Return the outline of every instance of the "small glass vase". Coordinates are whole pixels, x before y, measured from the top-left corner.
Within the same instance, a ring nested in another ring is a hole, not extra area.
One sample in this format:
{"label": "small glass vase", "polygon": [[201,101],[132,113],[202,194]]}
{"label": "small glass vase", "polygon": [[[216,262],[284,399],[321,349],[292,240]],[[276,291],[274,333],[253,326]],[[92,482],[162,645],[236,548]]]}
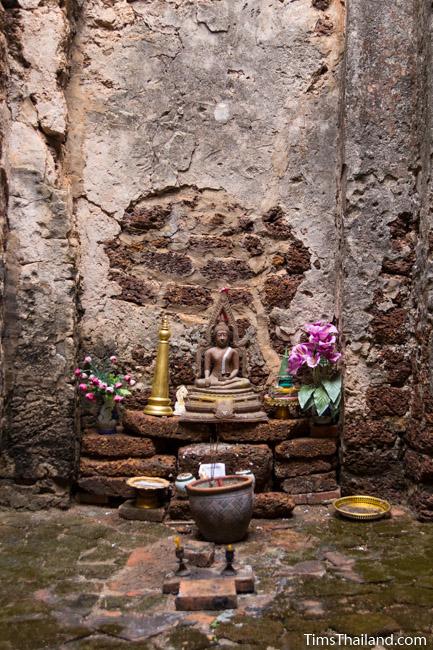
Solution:
{"label": "small glass vase", "polygon": [[310,436],[316,438],[338,438],[339,434],[338,421],[338,415],[333,415],[329,408],[322,416],[312,415],[309,422]]}
{"label": "small glass vase", "polygon": [[117,418],[116,417],[115,409],[112,401],[108,402],[104,401],[101,406],[99,414],[97,420],[97,429],[100,434],[105,435],[110,435],[116,433]]}
{"label": "small glass vase", "polygon": [[311,421],[314,425],[319,426],[327,426],[332,424],[333,422],[333,417],[330,413],[329,415],[322,415],[320,416],[316,415],[312,415],[311,417]]}

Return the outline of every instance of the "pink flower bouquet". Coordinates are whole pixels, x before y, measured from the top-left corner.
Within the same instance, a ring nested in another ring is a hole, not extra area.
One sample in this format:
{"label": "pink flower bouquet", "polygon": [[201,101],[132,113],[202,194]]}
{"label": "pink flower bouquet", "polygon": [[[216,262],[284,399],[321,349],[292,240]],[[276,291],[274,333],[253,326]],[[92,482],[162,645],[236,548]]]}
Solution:
{"label": "pink flower bouquet", "polygon": [[132,386],[136,383],[129,374],[123,375],[117,367],[117,357],[111,356],[109,360],[109,364],[103,371],[94,365],[91,356],[86,355],[81,366],[74,371],[74,375],[77,382],[77,387],[81,394],[89,401],[93,401],[99,398],[106,402],[112,402],[121,403],[125,398],[131,394],[127,387]]}
{"label": "pink flower bouquet", "polygon": [[341,374],[337,365],[341,357],[341,353],[336,350],[338,331],[336,327],[330,323],[321,321],[313,323],[308,323],[304,326],[304,330],[308,336],[308,340],[292,347],[289,357],[289,372],[293,375],[301,374],[301,387],[298,393],[298,400],[303,411],[309,411],[318,416],[330,415],[334,417],[338,414],[340,406],[342,387]]}
{"label": "pink flower bouquet", "polygon": [[115,417],[117,407],[131,394],[129,387],[131,387],[136,383],[130,374],[123,374],[117,366],[117,357],[111,356],[108,363],[105,368],[101,370],[93,362],[91,356],[86,356],[81,366],[74,371],[74,375],[77,382],[77,388],[82,397],[89,402],[99,401],[102,405],[98,419],[98,425],[101,432],[108,433],[114,433],[116,424]]}

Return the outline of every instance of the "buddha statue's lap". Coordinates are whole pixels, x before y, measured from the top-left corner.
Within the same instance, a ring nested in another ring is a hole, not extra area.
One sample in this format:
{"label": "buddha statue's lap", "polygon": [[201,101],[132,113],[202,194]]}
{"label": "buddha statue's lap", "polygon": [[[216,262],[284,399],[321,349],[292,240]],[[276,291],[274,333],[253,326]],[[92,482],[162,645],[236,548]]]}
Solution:
{"label": "buddha statue's lap", "polygon": [[202,388],[206,388],[210,392],[217,390],[219,391],[222,389],[242,389],[249,388],[253,389],[251,382],[246,378],[233,378],[235,379],[221,380],[216,379],[210,383],[205,379],[195,379],[195,386]]}

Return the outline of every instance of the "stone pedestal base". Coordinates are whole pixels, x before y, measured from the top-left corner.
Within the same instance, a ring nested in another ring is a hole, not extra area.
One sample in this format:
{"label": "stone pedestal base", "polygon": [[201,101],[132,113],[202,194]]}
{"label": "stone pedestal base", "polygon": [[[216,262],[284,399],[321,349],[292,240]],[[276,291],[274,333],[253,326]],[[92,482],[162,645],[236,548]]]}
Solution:
{"label": "stone pedestal base", "polygon": [[[128,410],[124,413],[123,432],[110,436],[102,436],[88,429],[83,436],[78,483],[82,499],[92,503],[108,504],[135,497],[135,491],[127,485],[126,480],[134,476],[143,475],[165,478],[173,482],[178,473],[190,472],[197,477],[200,463],[224,462],[227,474],[242,470],[252,470],[256,479],[254,517],[271,519],[289,517],[296,504],[326,503],[339,495],[337,488],[338,441],[333,428],[332,437],[314,437],[309,434],[309,422],[304,417],[255,423],[227,422],[211,424],[205,422],[183,423],[176,417],[158,417],[146,415],[142,411]],[[192,520],[188,499],[184,500],[174,496],[168,506],[168,516],[173,521]],[[218,446],[210,442],[216,434],[218,438]]]}
{"label": "stone pedestal base", "polygon": [[255,577],[250,565],[238,568],[236,576],[222,576],[218,569],[198,570],[193,570],[190,576],[181,578],[172,573],[168,575],[164,581],[162,590],[164,594],[176,594],[176,609],[186,611],[215,610],[232,609],[237,608],[237,594],[254,593]]}

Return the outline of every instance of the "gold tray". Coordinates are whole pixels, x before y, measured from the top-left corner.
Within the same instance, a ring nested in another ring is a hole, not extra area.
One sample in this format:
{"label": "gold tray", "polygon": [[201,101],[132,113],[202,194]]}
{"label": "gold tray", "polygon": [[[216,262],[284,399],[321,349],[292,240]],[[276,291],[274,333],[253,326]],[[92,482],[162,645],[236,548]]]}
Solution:
{"label": "gold tray", "polygon": [[380,519],[390,514],[391,506],[386,500],[366,495],[355,495],[341,498],[335,500],[331,503],[339,515],[354,520],[370,521]]}

